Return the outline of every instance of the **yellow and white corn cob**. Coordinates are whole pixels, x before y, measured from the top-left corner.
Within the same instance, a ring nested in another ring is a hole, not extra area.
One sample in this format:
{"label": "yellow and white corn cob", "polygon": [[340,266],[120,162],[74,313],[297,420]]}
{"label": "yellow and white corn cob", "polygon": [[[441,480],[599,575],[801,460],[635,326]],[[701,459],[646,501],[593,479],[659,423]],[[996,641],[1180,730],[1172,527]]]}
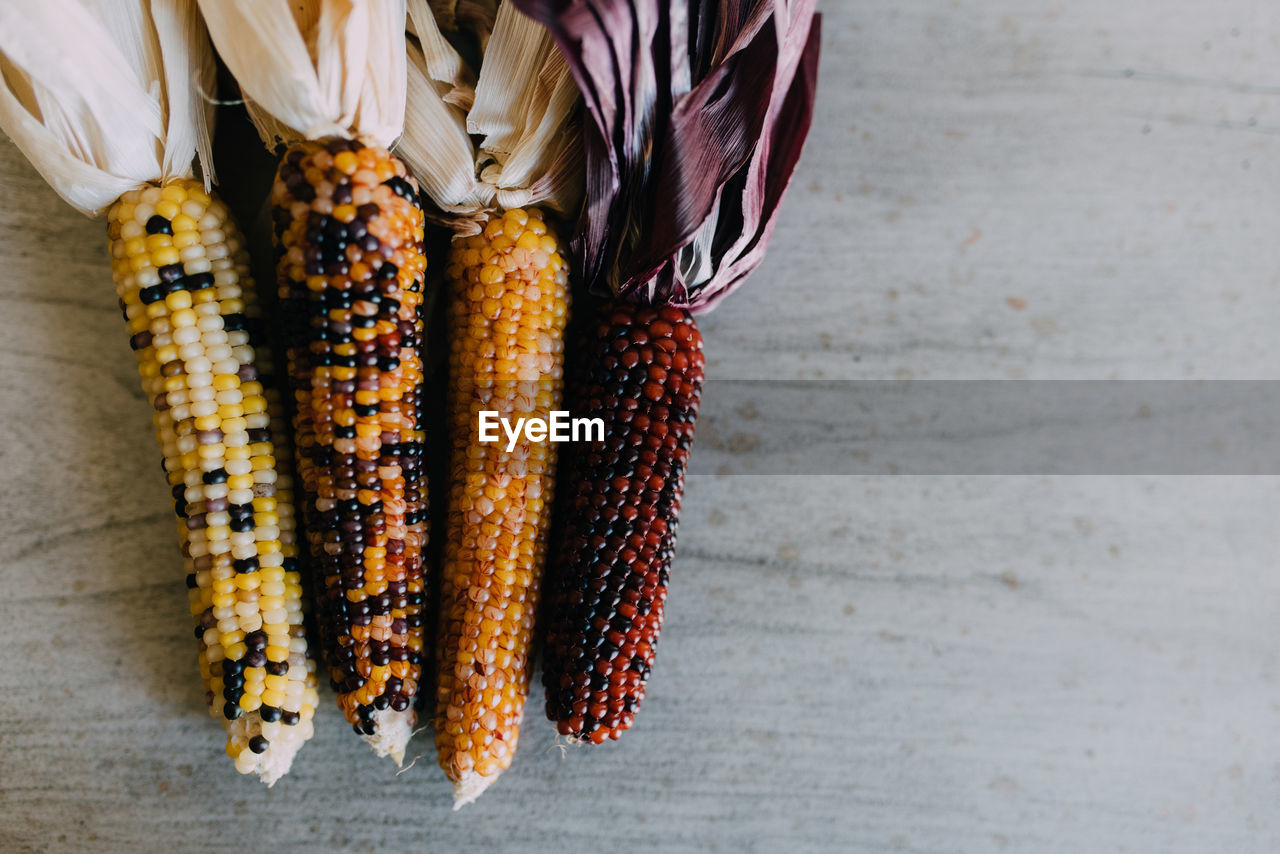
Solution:
{"label": "yellow and white corn cob", "polygon": [[227,750],[241,773],[254,773],[270,785],[288,770],[297,750],[313,733],[312,719],[317,702],[315,664],[307,657],[291,483],[277,457],[271,410],[248,326],[256,309],[243,238],[223,203],[209,195],[199,181],[182,179],[125,193],[110,211],[108,224],[114,279],[137,357],[144,391],[155,407],[154,421],[174,499],[200,653],[200,666],[211,714],[221,719],[228,733]]}

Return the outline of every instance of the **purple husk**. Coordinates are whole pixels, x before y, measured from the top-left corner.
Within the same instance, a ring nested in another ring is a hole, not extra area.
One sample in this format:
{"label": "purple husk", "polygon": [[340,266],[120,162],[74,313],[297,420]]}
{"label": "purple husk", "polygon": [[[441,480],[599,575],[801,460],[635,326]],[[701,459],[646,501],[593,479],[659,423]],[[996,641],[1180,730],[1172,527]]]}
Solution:
{"label": "purple husk", "polygon": [[647,302],[707,310],[734,289],[760,263],[812,118],[821,24],[814,12],[815,0],[511,0],[550,29],[582,89],[589,119],[584,130],[587,174],[584,210],[571,246],[583,277],[594,292]]}

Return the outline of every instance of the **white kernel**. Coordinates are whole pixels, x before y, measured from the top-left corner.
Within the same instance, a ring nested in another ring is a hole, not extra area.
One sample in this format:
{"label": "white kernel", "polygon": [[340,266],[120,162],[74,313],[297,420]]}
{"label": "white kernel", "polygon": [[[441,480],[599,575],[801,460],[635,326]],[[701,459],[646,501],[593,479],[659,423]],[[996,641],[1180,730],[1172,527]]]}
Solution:
{"label": "white kernel", "polygon": [[[172,336],[173,342],[181,347],[197,343],[200,339],[200,331],[194,326],[186,326],[175,330]],[[165,346],[163,345],[157,343],[157,346]]]}

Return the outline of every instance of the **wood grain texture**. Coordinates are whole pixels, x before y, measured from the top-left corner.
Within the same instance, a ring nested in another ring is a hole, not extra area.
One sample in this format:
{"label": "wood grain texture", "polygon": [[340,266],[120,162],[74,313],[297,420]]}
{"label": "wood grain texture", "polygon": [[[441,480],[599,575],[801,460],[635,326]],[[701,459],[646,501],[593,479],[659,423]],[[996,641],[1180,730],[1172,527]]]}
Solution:
{"label": "wood grain texture", "polygon": [[[1280,851],[1279,575],[1275,572],[1280,485],[1274,478],[697,476],[690,479],[666,628],[648,698],[631,734],[601,749],[559,749],[535,691],[516,764],[478,804],[451,815],[449,788],[429,754],[397,778],[349,733],[326,692],[314,740],[273,790],[235,775],[202,701],[166,489],[107,270],[104,227],[69,211],[6,142],[0,151],[0,542],[0,852],[452,851],[881,852],[1259,852]],[[750,284],[703,323],[713,378],[1277,378],[1280,234],[1280,12],[1253,0],[1175,3],[1029,0],[828,0],[818,120],[768,260]]]}

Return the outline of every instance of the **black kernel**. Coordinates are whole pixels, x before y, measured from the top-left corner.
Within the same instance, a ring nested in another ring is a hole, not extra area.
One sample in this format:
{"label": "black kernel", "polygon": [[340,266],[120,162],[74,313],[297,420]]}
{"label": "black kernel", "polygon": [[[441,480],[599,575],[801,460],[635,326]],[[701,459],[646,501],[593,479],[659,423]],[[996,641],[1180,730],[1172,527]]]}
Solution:
{"label": "black kernel", "polygon": [[147,221],[145,225],[146,234],[165,234],[172,235],[173,231],[171,221],[159,215],[153,215]]}
{"label": "black kernel", "polygon": [[170,283],[182,278],[184,274],[183,268],[181,264],[172,264],[159,267],[157,272],[162,283]]}

